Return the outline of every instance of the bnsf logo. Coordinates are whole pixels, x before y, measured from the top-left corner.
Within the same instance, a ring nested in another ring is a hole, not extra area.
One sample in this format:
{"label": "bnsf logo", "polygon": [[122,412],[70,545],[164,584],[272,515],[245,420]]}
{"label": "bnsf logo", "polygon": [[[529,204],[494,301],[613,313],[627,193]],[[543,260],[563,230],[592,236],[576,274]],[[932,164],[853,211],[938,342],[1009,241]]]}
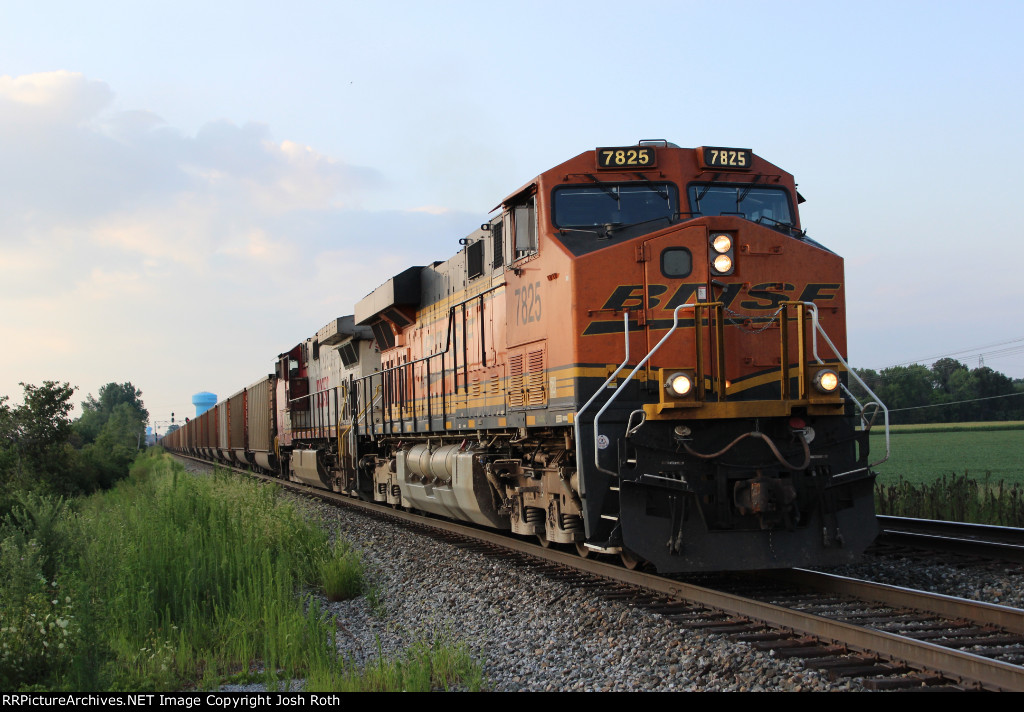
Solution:
{"label": "bnsf logo", "polygon": [[[834,299],[842,285],[838,283],[811,283],[798,290],[794,284],[774,282],[754,285],[744,290],[745,284],[735,283],[713,288],[713,298],[709,293],[707,301],[721,302],[728,309],[741,309],[747,312],[766,312],[763,316],[751,315],[751,319],[758,322],[772,319],[768,312],[776,312],[785,301],[826,302]],[[667,316],[679,305],[694,302],[699,289],[708,286],[700,283],[680,284],[670,295],[668,286],[659,284],[649,284],[645,293],[643,285],[620,285],[615,287],[602,307],[602,311],[657,309]],[[594,320],[589,323],[583,332],[583,336],[622,333],[623,327],[619,320]],[[662,318],[647,322],[653,328],[669,328],[672,321]]]}
{"label": "bnsf logo", "polygon": [[[824,302],[834,299],[842,284],[836,283],[811,283],[803,287],[798,296],[796,286],[788,283],[773,282],[753,285],[743,294],[743,284],[737,283],[727,284],[720,291],[716,287],[714,298],[709,300],[723,303],[727,307],[758,311],[775,311],[784,301]],[[667,285],[655,284],[647,285],[646,308],[671,310],[680,305],[692,301],[699,288],[705,285],[699,283],[681,284],[669,297]],[[620,285],[614,289],[602,308],[606,310],[644,309],[644,285]]]}

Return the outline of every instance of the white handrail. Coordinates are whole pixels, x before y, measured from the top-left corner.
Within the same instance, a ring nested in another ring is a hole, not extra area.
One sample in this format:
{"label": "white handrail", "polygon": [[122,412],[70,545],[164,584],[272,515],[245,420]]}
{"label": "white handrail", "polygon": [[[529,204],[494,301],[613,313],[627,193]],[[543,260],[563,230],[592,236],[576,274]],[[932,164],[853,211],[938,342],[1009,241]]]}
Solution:
{"label": "white handrail", "polygon": [[[591,405],[618,374],[627,364],[630,356],[629,325],[629,312],[625,310],[624,315],[625,357],[623,361],[619,366],[606,380],[602,385],[580,409],[574,414],[574,435],[577,461],[581,453],[581,445],[579,424],[582,413]],[[595,441],[595,461],[596,459],[596,439]]]}
{"label": "white handrail", "polygon": [[685,308],[695,308],[696,304],[682,304],[673,309],[673,325],[665,335],[637,365],[629,375],[617,388],[615,392],[596,415],[594,421],[594,458],[597,469],[608,474],[617,475],[617,473],[601,467],[599,463],[599,456],[597,443],[599,422],[600,417],[623,390],[625,386],[670,337],[678,327],[678,318],[679,310]]}
{"label": "white handrail", "polygon": [[[888,410],[877,396],[867,385],[855,370],[847,363],[819,323],[817,305],[812,302],[801,302],[810,309],[813,327],[812,334],[812,352],[817,363],[824,364],[823,360],[819,357],[817,347],[817,334],[819,333],[832,350],[836,357],[848,372],[882,410],[884,414],[886,452],[885,457],[867,466],[874,467],[885,462],[890,456],[890,438],[889,415]],[[846,386],[842,386],[843,391],[853,399],[860,409],[862,424],[864,420],[864,406],[859,401],[849,390]]]}

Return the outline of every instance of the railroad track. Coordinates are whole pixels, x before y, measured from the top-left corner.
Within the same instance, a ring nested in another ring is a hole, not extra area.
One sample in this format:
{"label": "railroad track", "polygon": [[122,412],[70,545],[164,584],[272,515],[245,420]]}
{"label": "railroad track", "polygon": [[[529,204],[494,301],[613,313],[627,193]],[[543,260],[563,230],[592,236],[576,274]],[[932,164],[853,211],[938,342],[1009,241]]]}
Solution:
{"label": "railroad track", "polygon": [[894,547],[923,549],[930,551],[942,551],[979,559],[991,559],[1024,563],[1024,529],[967,523],[884,516],[877,516],[882,532],[876,542],[875,547]]}
{"label": "railroad track", "polygon": [[961,689],[1024,691],[1024,610],[803,570],[791,570],[719,577],[670,578],[571,553],[446,520],[429,519],[399,510],[268,476],[236,470],[309,495],[390,518],[421,531],[491,555],[514,556],[530,568],[555,579],[590,588],[603,597],[656,612],[687,628],[712,630],[801,661],[809,668],[824,669],[834,676],[857,676],[870,689],[946,686]]}

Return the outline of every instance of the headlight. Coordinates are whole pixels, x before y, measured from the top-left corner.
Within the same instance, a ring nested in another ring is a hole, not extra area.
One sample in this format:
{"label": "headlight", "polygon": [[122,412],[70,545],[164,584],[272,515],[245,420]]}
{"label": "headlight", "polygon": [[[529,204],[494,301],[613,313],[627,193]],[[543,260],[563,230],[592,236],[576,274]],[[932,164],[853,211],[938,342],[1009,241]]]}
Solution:
{"label": "headlight", "polygon": [[727,255],[718,255],[713,262],[714,269],[719,273],[728,273],[732,268],[732,259]]}
{"label": "headlight", "polygon": [[689,394],[693,387],[693,379],[691,375],[686,373],[678,372],[667,377],[665,386],[667,391],[672,395],[678,397],[684,397]]}
{"label": "headlight", "polygon": [[712,241],[712,245],[715,251],[721,254],[727,253],[732,247],[732,238],[727,234],[718,234],[713,237]]}
{"label": "headlight", "polygon": [[834,370],[821,370],[815,375],[813,383],[816,388],[821,392],[827,394],[835,392],[839,386],[839,376]]}

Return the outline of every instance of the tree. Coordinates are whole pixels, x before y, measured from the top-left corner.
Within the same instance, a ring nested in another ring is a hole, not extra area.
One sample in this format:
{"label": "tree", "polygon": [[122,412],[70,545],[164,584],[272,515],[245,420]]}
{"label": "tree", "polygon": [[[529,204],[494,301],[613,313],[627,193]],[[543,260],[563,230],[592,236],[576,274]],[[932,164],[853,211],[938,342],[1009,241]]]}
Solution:
{"label": "tree", "polygon": [[140,422],[137,409],[127,402],[118,403],[101,429],[94,443],[87,444],[82,451],[83,466],[88,478],[94,487],[107,488],[127,475],[130,466],[140,448],[144,443],[144,422]]}
{"label": "tree", "polygon": [[952,358],[946,357],[939,360],[932,364],[931,370],[934,375],[936,388],[946,393],[951,393],[950,382],[954,374],[968,371],[967,366],[960,362]]}
{"label": "tree", "polygon": [[[881,382],[881,377],[877,372],[871,369],[864,369],[856,368],[856,372],[868,387],[877,393],[877,390]],[[863,404],[873,400],[859,383],[852,377],[848,379],[848,387],[855,398]]]}
{"label": "tree", "polygon": [[120,384],[112,382],[100,387],[98,400],[90,394],[82,402],[83,414],[75,424],[75,430],[82,445],[95,442],[104,426],[110,418],[117,407],[122,404],[127,404],[133,412],[136,420],[140,423],[140,431],[135,435],[144,440],[145,423],[149,420],[149,414],[141,398],[142,392],[130,382]]}
{"label": "tree", "polygon": [[[881,370],[880,375],[881,382],[876,392],[882,401],[891,411],[914,408],[931,404],[934,392],[933,383],[933,375],[929,369],[918,364],[907,366],[897,366]],[[891,422],[911,423],[920,422],[927,422],[935,416],[923,409],[894,414]]]}
{"label": "tree", "polygon": [[0,480],[5,495],[16,489],[40,489],[72,494],[80,491],[73,477],[76,455],[68,441],[73,426],[69,416],[72,406],[70,400],[75,388],[66,383],[47,381],[40,387],[23,383],[24,403],[15,407],[8,406],[6,397],[0,398]]}

